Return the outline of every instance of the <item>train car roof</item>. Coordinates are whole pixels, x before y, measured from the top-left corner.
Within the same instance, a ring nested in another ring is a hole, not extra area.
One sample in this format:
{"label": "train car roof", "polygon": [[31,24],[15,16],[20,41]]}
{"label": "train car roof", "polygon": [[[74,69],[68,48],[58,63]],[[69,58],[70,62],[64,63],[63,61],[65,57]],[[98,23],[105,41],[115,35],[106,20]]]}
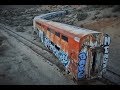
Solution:
{"label": "train car roof", "polygon": [[79,27],[75,26],[62,23],[52,21],[43,19],[37,19],[38,23],[40,21],[45,22],[50,25],[64,30],[71,33],[76,35],[80,37],[83,36],[90,34],[97,33],[102,33],[100,32],[91,30]]}

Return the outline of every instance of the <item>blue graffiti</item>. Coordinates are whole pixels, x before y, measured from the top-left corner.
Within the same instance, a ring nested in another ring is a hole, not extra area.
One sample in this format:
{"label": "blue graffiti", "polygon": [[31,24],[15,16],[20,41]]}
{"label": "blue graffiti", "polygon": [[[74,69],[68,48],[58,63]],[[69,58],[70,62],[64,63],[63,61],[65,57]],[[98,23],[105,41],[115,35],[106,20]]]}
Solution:
{"label": "blue graffiti", "polygon": [[79,72],[82,71],[84,71],[85,68],[84,65],[78,67]]}
{"label": "blue graffiti", "polygon": [[53,54],[58,58],[59,58],[59,54],[58,56],[59,52],[54,46],[53,48]]}
{"label": "blue graffiti", "polygon": [[79,65],[85,65],[86,61],[85,60],[81,60],[79,63]]}
{"label": "blue graffiti", "polygon": [[79,55],[80,59],[83,60],[81,59],[86,59],[87,57],[85,52],[81,52]]}
{"label": "blue graffiti", "polygon": [[51,44],[51,42],[46,36],[44,40],[44,45],[50,50],[51,50],[56,57],[60,60],[62,64],[66,67],[69,63],[68,55],[63,51],[61,50],[57,50],[55,46]]}
{"label": "blue graffiti", "polygon": [[84,74],[80,72],[78,72],[78,77],[80,78],[84,77]]}
{"label": "blue graffiti", "polygon": [[50,41],[46,36],[44,40],[44,45],[48,48],[50,45]]}
{"label": "blue graffiti", "polygon": [[59,53],[59,59],[63,64],[65,66],[68,64],[69,60],[68,61],[68,56],[65,52],[61,51]]}
{"label": "blue graffiti", "polygon": [[81,78],[83,78],[85,73],[84,74],[85,70],[85,67],[87,56],[85,52],[81,52],[79,55],[79,59],[78,68],[78,76],[79,80]]}

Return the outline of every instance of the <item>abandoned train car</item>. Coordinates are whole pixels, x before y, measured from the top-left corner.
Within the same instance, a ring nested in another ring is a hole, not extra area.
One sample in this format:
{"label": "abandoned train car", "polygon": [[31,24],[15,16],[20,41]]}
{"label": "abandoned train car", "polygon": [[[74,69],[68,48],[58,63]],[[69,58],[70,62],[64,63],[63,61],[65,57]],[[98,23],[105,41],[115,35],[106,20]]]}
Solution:
{"label": "abandoned train car", "polygon": [[38,34],[41,40],[46,47],[52,51],[54,55],[58,58],[65,67],[66,69],[66,71],[70,72],[77,80],[80,79],[88,79],[100,76],[106,71],[106,67],[108,60],[109,47],[110,41],[110,37],[106,34],[104,34],[100,32],[95,31],[82,28],[70,25],[52,21],[40,18],[36,18],[38,19],[34,19],[34,27],[38,32]]}

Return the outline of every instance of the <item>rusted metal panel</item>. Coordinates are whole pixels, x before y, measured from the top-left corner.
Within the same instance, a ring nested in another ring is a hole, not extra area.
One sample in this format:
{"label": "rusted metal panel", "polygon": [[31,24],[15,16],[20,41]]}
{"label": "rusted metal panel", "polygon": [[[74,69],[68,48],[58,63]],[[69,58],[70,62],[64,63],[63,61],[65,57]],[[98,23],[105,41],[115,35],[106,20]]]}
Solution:
{"label": "rusted metal panel", "polygon": [[73,77],[74,75],[76,79],[78,78],[77,73],[78,73],[78,69],[76,68],[78,68],[78,64],[77,64],[72,60],[71,59],[69,66],[68,67],[68,71],[69,69],[72,75],[73,73]]}
{"label": "rusted metal panel", "polygon": [[54,43],[58,46],[60,47],[61,45],[61,38],[55,35],[55,39]]}

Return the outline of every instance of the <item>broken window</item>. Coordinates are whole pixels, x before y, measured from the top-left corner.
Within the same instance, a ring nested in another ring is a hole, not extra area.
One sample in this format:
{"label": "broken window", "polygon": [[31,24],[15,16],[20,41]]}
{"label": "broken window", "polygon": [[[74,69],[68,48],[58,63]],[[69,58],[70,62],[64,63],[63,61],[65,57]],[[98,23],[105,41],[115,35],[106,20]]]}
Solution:
{"label": "broken window", "polygon": [[62,39],[68,42],[68,37],[67,37],[63,35],[62,34]]}
{"label": "broken window", "polygon": [[55,32],[55,35],[59,37],[60,37],[60,33],[59,32]]}

